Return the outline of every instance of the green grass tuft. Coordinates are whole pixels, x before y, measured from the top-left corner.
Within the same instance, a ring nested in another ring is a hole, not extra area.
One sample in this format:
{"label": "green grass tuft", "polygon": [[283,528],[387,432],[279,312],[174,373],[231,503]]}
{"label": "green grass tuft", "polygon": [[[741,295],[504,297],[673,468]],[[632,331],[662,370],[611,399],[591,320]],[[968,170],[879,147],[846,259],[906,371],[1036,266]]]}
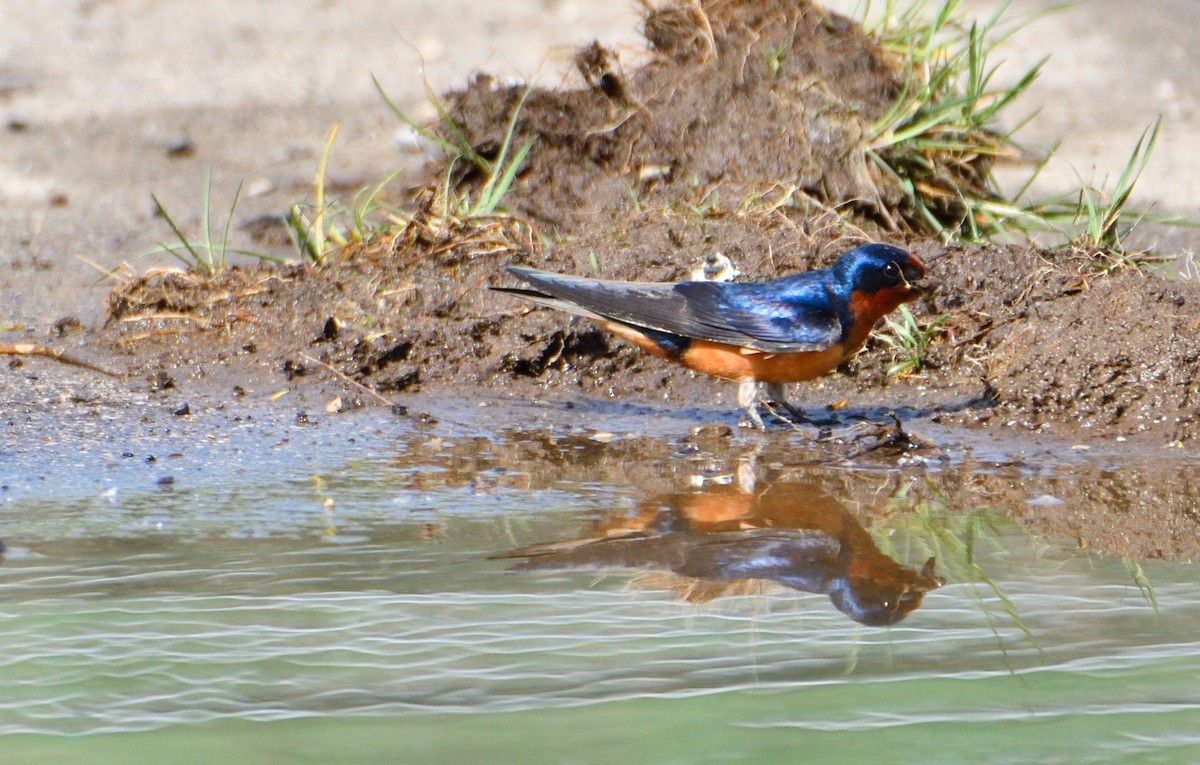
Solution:
{"label": "green grass tuft", "polygon": [[327,180],[328,163],[340,124],[334,124],[329,131],[315,169],[311,186],[311,197],[293,203],[286,218],[289,235],[304,260],[316,267],[327,265],[329,259],[336,251],[352,243],[364,243],[387,231],[392,223],[372,221],[375,215],[386,212],[389,222],[398,212],[380,201],[380,194],[399,176],[400,171],[394,172],[372,186],[361,188],[355,194],[350,207],[346,208],[341,201],[329,195]]}
{"label": "green grass tuft", "polygon": [[[895,2],[886,3],[880,21],[864,22],[864,29],[875,36],[881,48],[895,56],[903,68],[903,90],[890,109],[870,126],[864,152],[873,165],[902,191],[901,221],[892,220],[893,226],[950,240],[977,241],[1004,234],[1009,227],[1036,224],[1035,217],[1006,202],[993,181],[992,168],[997,161],[1018,158],[1022,153],[1012,137],[1016,129],[1004,131],[997,128],[997,117],[1034,82],[1046,60],[1039,61],[1011,85],[996,88],[992,82],[997,69],[989,61],[997,46],[1033,17],[1010,23],[1000,22],[1008,3],[1003,3],[984,22],[965,25],[959,17],[960,0],[944,0],[930,16],[926,0],[917,0],[901,10]],[[869,2],[863,13],[870,14]]]}
{"label": "green grass tuft", "polygon": [[1128,207],[1131,193],[1154,148],[1160,125],[1157,119],[1143,134],[1112,189],[1097,188],[1080,182],[1078,187],[1042,200],[1025,199],[1026,192],[1058,148],[1054,146],[1036,163],[1028,180],[1016,193],[1005,195],[998,187],[991,171],[998,162],[1020,160],[1026,155],[1013,136],[1034,114],[1015,121],[1012,128],[1000,128],[1000,118],[1038,77],[1048,57],[1040,60],[1009,85],[995,86],[996,66],[990,63],[999,46],[1028,23],[1066,6],[1051,7],[1036,14],[1004,20],[1010,2],[1002,2],[983,22],[967,23],[962,17],[960,0],[913,0],[904,4],[888,0],[876,16],[869,1],[860,8],[864,31],[874,36],[881,48],[895,56],[903,70],[903,91],[886,113],[871,125],[863,152],[884,179],[899,189],[902,197],[897,216],[880,206],[880,216],[894,228],[957,242],[1027,242],[1036,236],[1051,234],[1058,245],[1094,253],[1099,267],[1108,270],[1135,262],[1124,249],[1126,236],[1142,221],[1168,225],[1198,225],[1182,218],[1152,217]]}
{"label": "green grass tuft", "polygon": [[[389,98],[376,78],[372,76],[373,83],[382,100],[400,121],[440,148],[449,158],[444,179],[441,197],[443,205],[442,215],[462,220],[493,215],[501,210],[501,202],[508,192],[537,139],[536,135],[528,138],[514,152],[513,141],[518,119],[533,85],[529,85],[522,91],[508,118],[499,150],[494,160],[490,160],[474,150],[460,125],[453,119],[445,105],[428,83],[424,82],[427,97],[436,110],[442,131],[437,131],[420,124],[401,109]],[[451,181],[458,162],[468,162],[476,168],[484,181],[479,191],[473,198],[469,192],[457,189]]]}
{"label": "green grass tuft", "polygon": [[1095,255],[1096,268],[1106,271],[1139,266],[1143,262],[1142,254],[1128,252],[1126,245],[1127,238],[1137,226],[1145,222],[1161,225],[1196,226],[1196,222],[1181,217],[1155,216],[1143,211],[1129,209],[1128,203],[1134,188],[1146,166],[1158,138],[1161,121],[1159,116],[1140,136],[1124,168],[1111,188],[1081,183],[1078,188],[1043,200],[1025,203],[1024,209],[1043,223],[1041,230],[1057,234],[1066,246]]}
{"label": "green grass tuft", "polygon": [[155,194],[150,195],[156,207],[156,212],[164,218],[175,237],[175,243],[161,242],[154,248],[136,257],[140,259],[166,253],[175,257],[191,271],[211,276],[218,274],[226,268],[228,256],[234,254],[246,256],[262,261],[281,263],[280,259],[258,252],[229,247],[229,236],[233,218],[240,197],[242,182],[238,184],[231,202],[219,240],[214,237],[211,200],[211,169],[206,171],[204,192],[202,204],[202,226],[203,238],[197,241],[189,238]]}
{"label": "green grass tuft", "polygon": [[924,354],[942,324],[950,317],[944,313],[921,326],[908,308],[902,305],[899,310],[899,322],[890,318],[886,318],[887,331],[877,332],[875,337],[892,349],[894,360],[887,372],[889,377],[911,376],[922,372],[925,365]]}
{"label": "green grass tuft", "polygon": [[334,216],[329,214],[332,201],[326,202],[326,175],[328,162],[336,136],[340,128],[340,123],[335,123],[328,132],[314,172],[312,184],[313,201],[303,200],[293,203],[287,218],[289,233],[304,259],[318,267],[324,265],[326,257],[330,254],[332,243],[343,247],[347,240],[331,227]]}

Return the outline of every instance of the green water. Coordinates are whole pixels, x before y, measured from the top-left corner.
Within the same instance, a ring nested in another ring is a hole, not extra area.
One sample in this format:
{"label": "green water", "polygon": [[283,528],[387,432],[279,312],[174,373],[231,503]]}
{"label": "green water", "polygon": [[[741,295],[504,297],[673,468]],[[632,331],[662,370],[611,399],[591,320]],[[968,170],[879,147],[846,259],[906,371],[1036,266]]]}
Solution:
{"label": "green water", "polygon": [[[859,625],[834,608],[828,596],[772,585],[692,603],[659,576],[624,570],[508,572],[514,561],[487,557],[523,545],[580,538],[605,517],[636,515],[649,491],[641,481],[578,480],[580,463],[589,475],[606,475],[611,446],[565,441],[575,468],[516,460],[497,467],[486,445],[421,438],[404,439],[395,452],[318,469],[250,466],[225,480],[201,480],[168,492],[160,488],[9,497],[3,508],[3,536],[11,551],[0,569],[0,763],[337,763],[1028,762],[1188,762],[1200,760],[1200,576],[1193,565],[1148,561],[1136,582],[1126,561],[1032,533],[993,507],[979,524],[961,522],[969,508],[947,508],[935,530],[902,511],[867,522],[878,547],[905,565],[920,566],[939,533],[941,556],[954,556],[954,540],[970,546],[971,558],[938,562],[946,582],[905,619],[888,628]],[[684,478],[696,468],[669,451],[652,469]],[[908,480],[902,472],[851,474],[869,487]]]}

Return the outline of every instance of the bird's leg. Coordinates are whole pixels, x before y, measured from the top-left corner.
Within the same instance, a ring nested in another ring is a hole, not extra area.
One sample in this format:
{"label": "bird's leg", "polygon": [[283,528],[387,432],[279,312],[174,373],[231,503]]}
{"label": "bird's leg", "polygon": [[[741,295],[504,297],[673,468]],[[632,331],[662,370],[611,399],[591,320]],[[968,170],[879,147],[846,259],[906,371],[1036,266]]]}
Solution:
{"label": "bird's leg", "polygon": [[784,385],[780,383],[768,383],[766,386],[767,395],[771,402],[785,410],[790,416],[793,422],[808,422],[807,418],[800,409],[790,404],[787,400]]}
{"label": "bird's leg", "polygon": [[759,385],[755,380],[744,380],[739,382],[738,399],[739,406],[746,411],[750,421],[757,430],[765,430],[765,426],[758,410],[757,404]]}

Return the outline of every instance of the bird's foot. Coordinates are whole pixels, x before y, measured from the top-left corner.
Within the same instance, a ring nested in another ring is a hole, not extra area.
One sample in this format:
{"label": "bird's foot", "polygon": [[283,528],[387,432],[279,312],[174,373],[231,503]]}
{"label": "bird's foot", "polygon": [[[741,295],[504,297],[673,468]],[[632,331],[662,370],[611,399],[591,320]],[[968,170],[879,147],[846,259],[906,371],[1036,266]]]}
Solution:
{"label": "bird's foot", "polygon": [[[785,401],[769,401],[767,406],[771,408],[773,414],[781,419],[785,419],[795,424],[811,424],[812,422],[806,414],[799,408]],[[778,410],[774,407],[780,407],[786,415],[786,419]]]}
{"label": "bird's foot", "polygon": [[759,407],[773,419],[798,430],[800,425],[813,425],[813,421],[800,409],[789,403],[786,398],[783,385],[776,383],[769,383],[765,385],[766,397],[759,398],[760,383],[753,381],[741,381],[738,390],[738,403],[746,414],[746,419],[742,420],[741,426],[765,430],[765,423]]}
{"label": "bird's foot", "polygon": [[808,432],[808,427],[817,427],[801,411],[789,405],[780,405],[776,402],[763,401],[761,406],[767,416],[786,427],[798,432]]}
{"label": "bird's foot", "polygon": [[767,400],[764,404],[765,408],[777,419],[791,425],[806,424],[811,424],[811,421],[802,410],[794,406],[787,401],[783,384],[769,383],[766,387]]}

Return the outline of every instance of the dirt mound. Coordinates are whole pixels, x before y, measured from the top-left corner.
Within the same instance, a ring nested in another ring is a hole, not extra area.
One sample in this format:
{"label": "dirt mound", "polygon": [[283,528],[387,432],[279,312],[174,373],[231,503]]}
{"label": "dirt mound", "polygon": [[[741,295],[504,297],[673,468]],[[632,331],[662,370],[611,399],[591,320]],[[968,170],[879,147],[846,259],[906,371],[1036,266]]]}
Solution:
{"label": "dirt mound", "polygon": [[456,213],[446,195],[477,195],[483,182],[477,163],[454,162],[449,188],[444,163],[414,183],[416,214],[396,236],[338,254],[327,267],[229,271],[212,281],[176,276],[141,277],[115,291],[105,342],[126,354],[134,370],[157,376],[185,367],[200,376],[219,366],[235,375],[260,370],[268,386],[328,367],[377,391],[396,392],[432,383],[506,387],[528,396],[545,387],[567,387],[602,395],[695,400],[721,386],[647,357],[583,322],[485,291],[503,280],[501,265],[520,261],[557,270],[625,279],[677,280],[717,251],[730,258],[749,280],[827,265],[845,249],[868,239],[886,239],[916,249],[945,287],[912,309],[921,321],[948,315],[925,357],[927,372],[914,380],[889,379],[885,372],[896,352],[873,340],[805,403],[822,405],[883,385],[930,400],[948,421],[1087,428],[1106,434],[1147,433],[1166,442],[1199,436],[1200,287],[1193,283],[1166,283],[1131,272],[1106,277],[1083,258],[996,247],[954,248],[883,234],[885,222],[903,218],[895,189],[864,161],[864,131],[894,101],[901,86],[896,67],[855,24],[795,0],[712,1],[651,11],[645,26],[651,56],[644,66],[626,73],[612,52],[592,44],[576,59],[587,86],[556,89],[503,86],[482,75],[444,101],[471,151],[496,162],[509,121],[523,96],[510,146],[537,138],[503,203],[516,215]]}
{"label": "dirt mound", "polygon": [[1000,405],[1000,415],[1014,417],[1029,425],[1068,420],[1089,427],[1115,426],[1124,431],[1159,430],[1170,434],[1169,439],[1194,438],[1200,421],[1200,295],[1193,284],[1164,283],[1127,274],[1090,282],[1074,296],[1028,306],[1027,313],[1037,312],[1036,319],[1012,324],[992,339],[994,359],[988,368]]}
{"label": "dirt mound", "polygon": [[863,151],[870,124],[885,113],[904,87],[896,65],[856,24],[807,3],[793,0],[758,0],[754,2],[667,5],[648,14],[643,28],[653,57],[636,71],[624,72],[615,53],[594,43],[577,54],[576,65],[589,87],[576,89],[533,88],[526,96],[526,85],[501,86],[485,76],[447,97],[449,115],[478,153],[493,159],[499,152],[508,118],[518,109],[513,146],[536,137],[519,185],[505,203],[524,216],[568,235],[590,224],[590,220],[647,207],[707,205],[728,208],[782,197],[791,205],[853,213],[860,223],[875,221],[882,206],[893,206],[899,198],[892,182],[867,165]]}
{"label": "dirt mound", "polygon": [[949,313],[952,336],[931,351],[936,363],[961,374],[975,372],[987,382],[988,405],[959,419],[1041,429],[1082,427],[1099,433],[1127,435],[1150,432],[1166,442],[1195,439],[1200,433],[1200,284],[1156,279],[1131,270],[1114,274],[1100,274],[1089,259],[1069,254],[1006,249],[966,249],[938,259],[933,268],[947,284],[937,309]]}

